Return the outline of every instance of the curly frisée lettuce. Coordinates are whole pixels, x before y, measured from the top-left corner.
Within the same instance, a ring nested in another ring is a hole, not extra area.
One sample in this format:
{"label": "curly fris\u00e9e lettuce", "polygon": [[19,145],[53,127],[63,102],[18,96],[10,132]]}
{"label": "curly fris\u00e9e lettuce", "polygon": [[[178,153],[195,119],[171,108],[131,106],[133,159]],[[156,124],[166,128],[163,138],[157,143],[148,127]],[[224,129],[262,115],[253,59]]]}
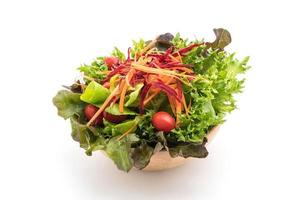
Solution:
{"label": "curly fris\u00e9e lettuce", "polygon": [[89,65],[82,65],[79,69],[83,76],[83,81],[77,81],[65,90],[60,90],[53,99],[53,103],[57,107],[58,115],[66,119],[70,119],[72,131],[71,136],[85,151],[87,155],[92,155],[96,151],[104,151],[109,158],[114,162],[119,169],[127,172],[132,168],[142,169],[146,167],[154,154],[160,151],[168,151],[171,157],[188,157],[205,158],[208,154],[206,147],[208,132],[215,126],[222,124],[225,120],[225,116],[236,108],[235,94],[240,93],[244,86],[244,79],[241,75],[245,73],[249,67],[247,63],[249,58],[237,59],[234,53],[229,53],[224,50],[231,41],[230,33],[224,29],[213,29],[217,39],[211,42],[206,42],[202,39],[193,41],[181,38],[179,34],[173,35],[169,33],[163,34],[152,40],[148,41],[141,39],[133,42],[133,46],[125,53],[116,47],[109,56],[99,57]]}

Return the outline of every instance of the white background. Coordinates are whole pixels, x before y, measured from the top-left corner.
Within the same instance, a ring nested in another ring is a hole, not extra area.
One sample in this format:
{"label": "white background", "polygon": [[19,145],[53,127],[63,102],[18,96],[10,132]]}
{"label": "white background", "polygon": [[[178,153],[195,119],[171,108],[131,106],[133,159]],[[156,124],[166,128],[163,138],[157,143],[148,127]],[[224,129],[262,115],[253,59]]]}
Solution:
{"label": "white background", "polygon": [[[300,153],[299,106],[300,78],[299,7],[296,1],[289,0],[281,1],[188,1],[99,1],[63,1],[59,0],[45,1],[29,1],[0,0],[0,103],[1,107],[0,114],[0,199],[6,200],[15,199],[86,199],[208,199],[300,199]],[[214,36],[212,29],[217,27],[227,28],[232,34],[233,42],[226,50],[237,53],[238,58],[250,55],[252,68],[248,73],[245,91],[239,98],[238,109],[230,115],[212,144],[208,146],[210,153],[207,159],[195,160],[182,167],[163,172],[147,173],[133,170],[127,174],[116,169],[112,162],[99,153],[95,153],[93,157],[87,157],[70,136],[69,123],[58,117],[51,100],[63,84],[70,84],[78,74],[76,67],[83,63],[87,63],[97,56],[109,53],[115,45],[124,50],[131,44],[131,40],[141,38],[150,39],[161,33],[168,32],[174,33],[181,32],[183,36],[192,38],[197,37],[212,40]]]}

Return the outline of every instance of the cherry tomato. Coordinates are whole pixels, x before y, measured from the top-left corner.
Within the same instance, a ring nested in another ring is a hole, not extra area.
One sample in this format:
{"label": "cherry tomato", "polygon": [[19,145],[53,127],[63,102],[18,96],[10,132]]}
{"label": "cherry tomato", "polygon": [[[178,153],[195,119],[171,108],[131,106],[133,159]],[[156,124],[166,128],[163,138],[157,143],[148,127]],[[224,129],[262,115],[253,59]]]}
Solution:
{"label": "cherry tomato", "polygon": [[[94,116],[98,109],[97,107],[90,104],[86,106],[84,110],[85,117],[87,118],[87,120],[93,119],[91,118]],[[93,123],[93,125],[99,125],[103,123],[103,114],[100,114],[95,120]]]}
{"label": "cherry tomato", "polygon": [[114,65],[117,65],[119,61],[118,58],[114,57],[105,57],[104,60],[105,64],[111,69]]}
{"label": "cherry tomato", "polygon": [[107,88],[108,90],[110,87],[110,83],[109,82],[105,82],[103,85],[103,87]]}
{"label": "cherry tomato", "polygon": [[162,111],[159,112],[155,113],[152,118],[152,123],[155,128],[160,131],[168,132],[175,128],[176,124],[174,119],[169,113]]}
{"label": "cherry tomato", "polygon": [[104,113],[104,118],[108,121],[114,123],[119,123],[127,119],[127,116],[125,115],[115,115],[105,112]]}

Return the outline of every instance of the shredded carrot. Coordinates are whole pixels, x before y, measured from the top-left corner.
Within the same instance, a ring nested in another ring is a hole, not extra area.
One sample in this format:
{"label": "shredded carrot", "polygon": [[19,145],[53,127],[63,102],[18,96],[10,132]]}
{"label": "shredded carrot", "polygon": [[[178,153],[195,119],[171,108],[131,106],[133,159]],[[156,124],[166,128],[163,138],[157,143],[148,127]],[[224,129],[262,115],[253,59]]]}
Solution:
{"label": "shredded carrot", "polygon": [[119,110],[122,114],[124,111],[124,105],[125,95],[128,87],[127,83],[124,83],[123,86],[124,87],[120,89],[121,93],[120,94],[119,109]]}
{"label": "shredded carrot", "polygon": [[187,73],[192,73],[195,72],[191,69],[189,69],[185,67],[172,67],[172,69],[179,70],[183,71]]}
{"label": "shredded carrot", "polygon": [[176,100],[175,99],[176,103],[176,124],[177,126],[180,122],[179,114],[181,113],[181,103]]}
{"label": "shredded carrot", "polygon": [[175,83],[170,84],[168,85],[174,89],[177,88],[177,84]]}
{"label": "shredded carrot", "polygon": [[[175,100],[176,106],[176,125],[180,123],[179,114],[181,114],[182,110],[182,103],[177,100]],[[177,89],[177,94],[179,91],[179,89]]]}
{"label": "shredded carrot", "polygon": [[125,97],[127,90],[130,85],[130,81],[133,76],[135,72],[135,70],[134,69],[130,69],[128,73],[125,78],[125,81],[122,81],[120,89],[120,97],[119,106],[119,110],[122,114],[124,111],[124,105]]}
{"label": "shredded carrot", "polygon": [[177,73],[173,71],[164,69],[161,69],[153,68],[141,65],[136,63],[132,63],[132,65],[134,69],[148,73],[164,75],[169,76],[176,78],[181,77],[190,77],[194,78],[194,76],[192,76],[184,74]]}
{"label": "shredded carrot", "polygon": [[144,105],[147,105],[150,101],[152,99],[161,91],[159,90],[158,90],[153,93],[148,97],[146,99],[144,102]]}
{"label": "shredded carrot", "polygon": [[173,61],[180,62],[182,63],[182,60],[178,58],[173,56],[173,55],[170,54],[169,57],[171,57]]}
{"label": "shredded carrot", "polygon": [[130,69],[127,75],[126,74],[125,80],[128,86],[130,86],[130,82],[135,72],[135,70],[134,69]]}
{"label": "shredded carrot", "polygon": [[150,49],[145,53],[145,57],[147,57],[149,54],[157,52],[157,49],[154,47]]}
{"label": "shredded carrot", "polygon": [[89,121],[87,124],[87,126],[90,126],[94,121],[104,110],[109,103],[112,99],[112,98],[116,96],[119,91],[119,86],[117,86],[111,93],[108,97],[104,102],[102,105],[94,115]]}
{"label": "shredded carrot", "polygon": [[182,58],[180,54],[178,54],[178,57],[181,63],[183,63]]}
{"label": "shredded carrot", "polygon": [[169,84],[175,79],[173,77],[165,76],[161,76],[161,80],[163,80],[163,82],[167,83],[165,84]]}
{"label": "shredded carrot", "polygon": [[188,106],[187,108],[185,97],[183,93],[182,94],[182,102],[186,115],[188,115],[189,111]]}
{"label": "shredded carrot", "polygon": [[[152,93],[149,97],[148,96],[144,102],[144,105],[147,105],[150,101],[151,100],[157,95],[159,95],[157,94],[161,91],[158,89],[154,89],[153,95]],[[167,85],[171,83],[174,79],[171,77],[165,76],[162,78],[162,79],[166,84]],[[166,77],[168,78],[163,78]]]}
{"label": "shredded carrot", "polygon": [[[119,102],[119,111],[123,114],[126,93],[130,90],[131,91],[137,83],[143,83],[147,88],[142,90],[142,97],[139,104],[141,113],[145,105],[149,103],[162,91],[166,93],[173,113],[176,115],[176,123],[179,124],[179,116],[183,111],[187,116],[191,107],[191,100],[188,106],[181,88],[181,84],[191,85],[191,81],[197,79],[208,82],[209,80],[199,74],[194,76],[193,68],[188,65],[183,64],[183,59],[187,54],[190,51],[201,44],[193,44],[187,47],[175,50],[171,47],[166,51],[161,51],[156,48],[155,45],[157,38],[149,43],[139,52],[135,52],[134,56],[128,49],[128,56],[126,61],[120,61],[109,71],[100,72],[103,74],[108,74],[103,82],[110,81],[111,85],[110,89],[111,93],[93,117],[87,124],[89,126],[105,109],[110,103],[115,102],[113,103]],[[110,79],[116,74],[120,77],[118,81],[114,78],[111,82]],[[127,130],[119,139],[128,134]],[[89,76],[85,78],[92,80]]]}
{"label": "shredded carrot", "polygon": [[170,106],[174,115],[176,115],[176,107],[174,103],[174,97],[172,97],[168,95],[167,94],[168,98],[169,101],[170,105]]}

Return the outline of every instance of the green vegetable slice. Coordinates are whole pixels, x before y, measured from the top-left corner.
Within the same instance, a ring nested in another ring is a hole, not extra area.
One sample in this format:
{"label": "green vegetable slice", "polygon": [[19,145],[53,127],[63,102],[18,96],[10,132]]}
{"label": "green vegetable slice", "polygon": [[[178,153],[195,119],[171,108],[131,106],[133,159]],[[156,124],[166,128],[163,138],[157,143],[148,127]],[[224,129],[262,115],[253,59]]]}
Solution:
{"label": "green vegetable slice", "polygon": [[126,107],[133,106],[137,106],[138,104],[138,100],[139,94],[144,84],[143,83],[139,83],[141,84],[137,84],[135,87],[135,90],[129,94],[129,97],[125,104]]}
{"label": "green vegetable slice", "polygon": [[95,141],[95,139],[96,137],[90,132],[88,127],[84,124],[81,124],[78,120],[77,118],[74,117],[70,118],[70,120],[72,129],[72,133],[71,135],[74,140],[79,142],[81,148],[88,149],[93,141]]}
{"label": "green vegetable slice", "polygon": [[117,75],[119,74],[115,75],[112,77],[111,78],[109,84],[110,82],[110,88],[109,89],[111,93],[115,88],[117,84],[117,80],[119,79],[119,75]]}
{"label": "green vegetable slice", "polygon": [[110,93],[108,89],[104,87],[100,84],[94,81],[91,81],[86,88],[83,93],[80,97],[81,100],[87,103],[98,105],[104,102],[109,95]]}
{"label": "green vegetable slice", "polygon": [[220,28],[216,29],[213,29],[214,32],[216,36],[216,38],[214,42],[209,44],[208,46],[211,46],[212,48],[219,49],[225,49],[223,48],[227,46],[227,45],[231,43],[231,36],[229,32],[226,29]]}
{"label": "green vegetable slice", "polygon": [[110,157],[120,170],[122,170],[128,172],[133,166],[133,161],[130,155],[131,149],[131,145],[128,141],[127,137],[123,138],[122,140],[118,140],[118,137],[111,138],[107,145],[106,150],[107,155]]}
{"label": "green vegetable slice", "polygon": [[205,144],[207,140],[205,139],[206,140],[202,142],[204,143],[192,143],[183,145],[179,145],[175,147],[169,147],[169,153],[171,157],[173,157],[180,156],[185,158],[190,157],[204,158],[207,157],[208,153],[207,148],[206,150]]}
{"label": "green vegetable slice", "polygon": [[142,144],[134,149],[132,153],[132,160],[133,158],[135,168],[140,169],[142,169],[146,167],[150,161],[154,149],[145,143],[142,143]]}
{"label": "green vegetable slice", "polygon": [[106,146],[105,140],[102,136],[98,136],[97,140],[92,144],[89,147],[86,151],[86,154],[90,156],[91,154],[92,156],[92,152],[100,150],[104,150]]}
{"label": "green vegetable slice", "polygon": [[115,115],[137,115],[137,113],[125,107],[124,108],[123,112],[121,113],[119,110],[119,104],[116,104],[116,103],[112,105],[111,106],[106,108],[105,111],[105,112]]}
{"label": "green vegetable slice", "polygon": [[67,119],[75,115],[79,116],[82,112],[84,108],[85,104],[85,103],[80,100],[80,94],[71,92],[71,91],[66,90],[62,90],[57,93],[57,94],[53,99],[53,104],[57,107],[58,113],[58,115],[64,118],[65,119]]}
{"label": "green vegetable slice", "polygon": [[136,129],[138,124],[141,120],[141,117],[136,117],[136,118],[132,120],[128,120],[124,122],[118,124],[114,124],[109,122],[105,120],[104,119],[104,124],[105,128],[104,129],[104,133],[108,134],[112,134],[113,136],[120,135],[126,132],[131,129],[132,134]]}

